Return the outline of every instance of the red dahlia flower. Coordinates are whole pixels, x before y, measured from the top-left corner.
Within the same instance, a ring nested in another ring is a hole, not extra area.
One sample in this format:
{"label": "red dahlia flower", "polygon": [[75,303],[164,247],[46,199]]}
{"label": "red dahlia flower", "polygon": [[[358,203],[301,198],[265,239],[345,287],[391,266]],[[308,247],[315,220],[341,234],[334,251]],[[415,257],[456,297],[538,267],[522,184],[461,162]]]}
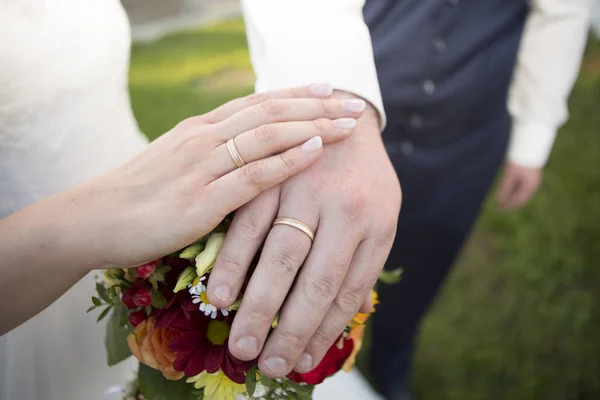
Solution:
{"label": "red dahlia flower", "polygon": [[287,375],[291,379],[298,383],[305,383],[315,385],[322,383],[327,377],[331,376],[340,370],[344,364],[345,360],[349,357],[352,352],[354,345],[353,339],[346,338],[341,341],[342,346],[339,349],[340,339],[337,340],[328,351],[323,359],[315,369],[307,373],[301,374],[294,371]]}
{"label": "red dahlia flower", "polygon": [[[212,319],[200,312],[196,311],[190,314],[191,317],[188,322],[189,329],[184,331],[180,336],[172,339],[168,343],[168,349],[178,354],[174,364],[175,371],[184,371],[186,376],[193,377],[204,371],[214,373],[221,369],[229,379],[242,385],[245,381],[244,372],[250,369],[254,363],[253,361],[247,362],[239,360],[232,356],[228,348],[228,338],[232,319]],[[180,319],[174,322],[181,331],[183,321]]]}

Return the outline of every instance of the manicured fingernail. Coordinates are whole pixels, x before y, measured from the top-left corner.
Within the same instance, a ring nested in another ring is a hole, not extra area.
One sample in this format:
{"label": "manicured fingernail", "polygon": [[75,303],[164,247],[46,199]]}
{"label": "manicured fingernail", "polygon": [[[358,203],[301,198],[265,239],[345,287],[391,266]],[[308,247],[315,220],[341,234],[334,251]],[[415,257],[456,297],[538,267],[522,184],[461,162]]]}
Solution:
{"label": "manicured fingernail", "polygon": [[355,127],[356,123],[356,119],[352,118],[340,118],[342,119],[337,119],[333,121],[333,124],[337,127],[343,129],[350,129]]}
{"label": "manicured fingernail", "polygon": [[257,342],[255,338],[253,337],[245,336],[241,338],[236,342],[236,346],[245,353],[249,355],[253,355],[257,353],[258,349]]}
{"label": "manicured fingernail", "polygon": [[277,357],[273,357],[266,359],[264,363],[266,367],[273,375],[280,376],[287,374],[287,362],[283,358]]}
{"label": "manicured fingernail", "polygon": [[306,353],[303,353],[300,358],[297,364],[297,368],[301,369],[303,371],[311,370],[313,365],[313,361],[312,356]]}
{"label": "manicured fingernail", "polygon": [[311,153],[316,151],[322,148],[322,138],[319,136],[317,136],[312,138],[303,144],[301,148],[305,153]]}
{"label": "manicured fingernail", "polygon": [[223,301],[229,301],[231,298],[231,293],[230,288],[224,285],[221,285],[217,287],[214,290],[213,294],[219,299]]}
{"label": "manicured fingernail", "polygon": [[316,96],[322,97],[326,97],[331,95],[333,91],[333,88],[331,84],[327,83],[319,83],[321,84],[316,84],[311,87],[312,93]]}
{"label": "manicured fingernail", "polygon": [[360,99],[351,99],[349,100],[345,100],[341,101],[341,103],[345,111],[354,113],[361,112],[365,109],[366,105],[365,101]]}

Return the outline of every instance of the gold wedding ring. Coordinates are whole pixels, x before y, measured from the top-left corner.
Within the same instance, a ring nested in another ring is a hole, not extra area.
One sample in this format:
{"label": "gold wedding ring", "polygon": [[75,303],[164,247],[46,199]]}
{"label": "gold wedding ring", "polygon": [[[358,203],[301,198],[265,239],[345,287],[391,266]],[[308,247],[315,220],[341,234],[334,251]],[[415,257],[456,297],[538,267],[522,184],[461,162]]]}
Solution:
{"label": "gold wedding ring", "polygon": [[314,241],[315,234],[313,230],[307,225],[300,221],[290,218],[281,217],[276,219],[273,223],[273,226],[278,225],[287,225],[298,229],[306,234],[310,238],[311,242]]}
{"label": "gold wedding ring", "polygon": [[241,168],[246,165],[246,164],[239,153],[234,141],[234,138],[232,138],[227,141],[227,148],[231,157],[238,168]]}

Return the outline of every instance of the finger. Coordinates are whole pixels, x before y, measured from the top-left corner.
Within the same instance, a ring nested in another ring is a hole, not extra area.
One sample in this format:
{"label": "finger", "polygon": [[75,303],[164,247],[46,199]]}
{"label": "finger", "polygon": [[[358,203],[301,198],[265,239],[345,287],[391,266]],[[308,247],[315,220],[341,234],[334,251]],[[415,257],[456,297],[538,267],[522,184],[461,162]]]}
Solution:
{"label": "finger", "polygon": [[[318,119],[313,121],[287,122],[263,125],[251,131],[244,132],[235,138],[235,145],[243,162],[252,162],[283,151],[298,145],[315,136],[320,136],[324,143],[330,143],[348,138],[352,133],[356,124],[356,120],[352,118],[343,118],[332,121],[327,119]],[[228,144],[222,144],[212,151],[206,163],[206,172],[212,176],[217,177],[238,168],[229,152]]]}
{"label": "finger", "polygon": [[327,98],[333,94],[333,85],[326,83],[309,85],[272,91],[261,93],[257,93],[241,98],[235,99],[202,116],[203,120],[208,123],[215,123],[223,121],[241,110],[272,99],[310,98]]}
{"label": "finger", "polygon": [[359,310],[360,314],[361,313],[367,314],[372,312],[374,306],[373,303],[372,299],[373,295],[373,290],[371,290],[367,297],[363,302]]}
{"label": "finger", "polygon": [[225,241],[219,253],[209,279],[207,291],[209,302],[219,308],[227,308],[237,299],[247,275],[250,266],[254,258],[265,239],[277,214],[279,203],[279,192],[278,188],[272,188],[256,197],[253,201],[236,210],[235,215],[226,235]]}
{"label": "finger", "polygon": [[[343,281],[359,240],[352,237],[343,238],[337,221],[329,221],[321,219],[319,232],[309,256],[282,310],[278,326],[270,335],[259,359],[259,367],[263,373],[270,377],[277,378],[287,375],[299,361],[303,365],[313,365],[311,354],[303,355],[304,350],[314,333],[321,323],[337,294],[339,288]],[[360,302],[364,299],[362,295]],[[357,304],[356,309],[361,305]]]}
{"label": "finger", "polygon": [[253,130],[262,125],[271,124],[278,122],[305,121],[311,121],[319,118],[336,119],[347,117],[356,118],[360,116],[366,107],[366,103],[362,100],[358,99],[339,100],[335,99],[281,99],[279,100],[270,100],[242,110],[223,121],[213,125],[213,127],[217,133],[219,138],[223,143],[242,132]]}
{"label": "finger", "polygon": [[[229,349],[234,356],[244,360],[254,359],[259,355],[272,324],[286,297],[300,267],[303,263],[311,248],[311,241],[307,234],[296,228],[286,225],[274,225],[268,235],[259,262],[245,291],[241,306],[237,314],[231,329]],[[316,230],[318,223],[318,212],[307,207],[290,209],[283,200],[278,217],[292,217],[308,225],[311,229]]]}
{"label": "finger", "polygon": [[517,190],[512,197],[510,202],[506,208],[511,210],[518,208],[522,206],[530,200],[537,189],[537,183],[531,180],[523,179],[520,184]]}
{"label": "finger", "polygon": [[505,206],[514,191],[515,187],[515,180],[513,176],[509,170],[505,169],[497,190],[496,196],[496,200],[498,204],[501,208]]}
{"label": "finger", "polygon": [[369,293],[375,283],[389,253],[389,248],[377,248],[371,240],[364,240],[358,247],[343,283],[333,303],[322,320],[321,324],[306,347],[300,360],[310,360],[310,362],[298,363],[295,369],[301,373],[305,373],[315,368],[321,361],[327,352],[359,310],[362,301]]}
{"label": "finger", "polygon": [[309,140],[302,145],[271,157],[250,163],[229,173],[205,186],[203,190],[206,195],[214,200],[207,203],[211,209],[209,214],[224,218],[228,214],[237,209],[261,193],[284,181],[291,176],[302,171],[314,163],[320,156],[322,152],[322,139],[318,136]]}

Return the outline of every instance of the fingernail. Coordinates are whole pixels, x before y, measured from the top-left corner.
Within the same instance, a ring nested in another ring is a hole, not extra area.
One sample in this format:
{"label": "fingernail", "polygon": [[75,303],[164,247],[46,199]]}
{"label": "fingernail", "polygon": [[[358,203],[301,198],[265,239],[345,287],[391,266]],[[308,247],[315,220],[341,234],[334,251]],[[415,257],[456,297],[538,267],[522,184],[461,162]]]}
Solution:
{"label": "fingernail", "polygon": [[313,361],[312,356],[311,356],[307,353],[303,353],[300,358],[297,364],[297,368],[301,369],[303,371],[311,370],[313,365]]}
{"label": "fingernail", "polygon": [[306,153],[311,153],[316,151],[322,148],[322,139],[319,135],[310,139],[302,145],[301,149]]}
{"label": "fingernail", "polygon": [[341,103],[345,111],[354,113],[361,112],[365,109],[366,105],[365,101],[360,99],[351,99],[349,100],[345,100],[341,101]]}
{"label": "fingernail", "polygon": [[257,342],[255,338],[253,337],[245,336],[241,338],[236,342],[236,346],[245,353],[249,355],[252,355],[257,353],[258,349]]}
{"label": "fingernail", "polygon": [[277,357],[273,357],[266,359],[264,363],[266,367],[273,375],[278,376],[284,376],[287,372],[287,362],[283,358]]}
{"label": "fingernail", "polygon": [[316,84],[311,87],[312,93],[316,96],[322,97],[326,97],[331,95],[333,91],[333,88],[331,84],[327,83],[319,83],[321,84]]}
{"label": "fingernail", "polygon": [[356,119],[352,118],[340,118],[342,119],[337,119],[333,121],[333,124],[337,127],[343,129],[350,129],[355,127],[356,123]]}
{"label": "fingernail", "polygon": [[229,301],[231,297],[231,293],[230,288],[224,285],[220,286],[216,287],[213,292],[214,296],[223,301]]}

